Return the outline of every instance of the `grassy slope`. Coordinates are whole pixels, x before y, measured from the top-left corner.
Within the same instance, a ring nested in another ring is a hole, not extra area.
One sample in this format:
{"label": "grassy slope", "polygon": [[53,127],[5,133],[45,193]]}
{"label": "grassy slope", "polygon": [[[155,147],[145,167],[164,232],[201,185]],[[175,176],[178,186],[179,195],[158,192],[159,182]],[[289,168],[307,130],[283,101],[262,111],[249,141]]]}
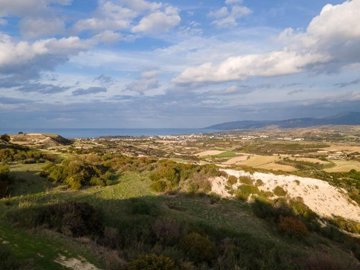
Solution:
{"label": "grassy slope", "polygon": [[[102,209],[108,225],[115,225],[126,220],[131,222],[131,216],[128,211],[130,198],[139,198],[157,206],[161,209],[163,215],[190,222],[206,224],[216,230],[225,230],[240,233],[248,233],[260,239],[265,239],[274,241],[298,254],[315,252],[319,248],[319,244],[331,254],[340,258],[349,257],[343,251],[325,239],[313,236],[306,244],[279,237],[277,232],[262,220],[255,217],[247,205],[239,201],[223,200],[213,204],[207,196],[178,195],[174,196],[158,196],[149,190],[150,181],[147,176],[135,173],[127,173],[121,176],[116,184],[106,187],[95,187],[76,192],[70,191],[62,191],[60,187],[47,191],[49,187],[42,178],[36,175],[37,167],[33,165],[23,165],[19,167],[13,167],[14,173],[26,177],[26,181],[19,181],[16,188],[20,196],[0,200],[0,237],[4,240],[9,242],[12,249],[20,259],[31,259],[40,269],[62,269],[53,261],[60,253],[72,257],[82,256],[99,267],[103,267],[103,262],[99,261],[94,253],[84,245],[75,240],[55,233],[40,231],[26,231],[6,223],[4,216],[8,210],[71,200],[86,201]],[[32,194],[24,195],[22,191],[33,185]]]}

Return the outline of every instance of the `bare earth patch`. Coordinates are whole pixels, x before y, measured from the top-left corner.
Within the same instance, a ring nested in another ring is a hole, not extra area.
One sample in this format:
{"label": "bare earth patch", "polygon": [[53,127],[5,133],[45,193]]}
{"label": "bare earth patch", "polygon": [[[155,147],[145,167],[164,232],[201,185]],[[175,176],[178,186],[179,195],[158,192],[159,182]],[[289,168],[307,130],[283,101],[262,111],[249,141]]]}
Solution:
{"label": "bare earth patch", "polygon": [[69,269],[76,270],[100,270],[100,269],[86,261],[85,259],[81,257],[77,258],[68,258],[62,255],[59,255],[58,258],[56,258],[54,262],[55,262]]}
{"label": "bare earth patch", "polygon": [[214,150],[206,150],[208,151],[204,151],[197,154],[196,155],[200,157],[211,156],[213,156],[221,154],[225,152],[226,151]]}
{"label": "bare earth patch", "polygon": [[[289,197],[294,198],[301,197],[306,205],[313,211],[321,216],[328,217],[339,216],[343,218],[360,222],[360,208],[358,204],[350,199],[345,190],[337,188],[322,180],[311,178],[300,177],[293,175],[276,175],[269,173],[262,173],[256,172],[252,174],[248,172],[228,169],[221,169],[225,172],[236,177],[245,176],[252,178],[254,180],[260,179],[264,184],[258,188],[265,191],[272,191],[275,187],[279,186],[286,190]],[[217,177],[211,181],[212,183],[212,192],[219,194],[221,196],[228,197],[232,196],[227,191],[225,187],[227,182],[225,177]],[[223,182],[218,178],[224,178]]]}

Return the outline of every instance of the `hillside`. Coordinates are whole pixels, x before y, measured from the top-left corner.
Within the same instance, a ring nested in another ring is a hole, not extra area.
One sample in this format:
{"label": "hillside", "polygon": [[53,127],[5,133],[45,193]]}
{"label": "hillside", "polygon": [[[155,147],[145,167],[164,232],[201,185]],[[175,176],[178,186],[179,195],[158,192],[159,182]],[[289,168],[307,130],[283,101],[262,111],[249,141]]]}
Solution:
{"label": "hillside", "polygon": [[265,121],[241,121],[227,122],[214,125],[207,127],[207,129],[227,130],[244,129],[252,129],[263,128],[271,126],[282,128],[298,128],[318,126],[327,125],[360,125],[360,112],[350,112],[348,113],[340,114],[333,116],[322,118],[299,118],[283,120]]}
{"label": "hillside", "polygon": [[[342,162],[353,168],[360,168],[359,147],[348,140],[358,141],[358,129],[341,130],[344,136],[338,137],[326,129],[328,141],[324,142],[311,141],[313,130],[301,131],[308,134],[309,141],[274,142],[277,132],[262,140],[243,141],[243,135],[226,134],[165,138],[136,138],[76,140],[72,144],[59,147],[24,147],[5,143],[0,151],[0,270],[53,270],[141,270],[145,269],[168,270],[239,269],[256,270],[305,270],[320,269],[355,270],[360,268],[360,216],[359,171],[339,168],[336,162]],[[25,135],[26,141],[19,141],[39,145],[47,135]],[[329,168],[337,172],[326,172]]]}
{"label": "hillside", "polygon": [[49,147],[60,146],[69,145],[73,142],[59,135],[55,134],[30,133],[20,133],[18,134],[10,135],[11,140],[9,141],[14,144],[23,145],[37,147]]}

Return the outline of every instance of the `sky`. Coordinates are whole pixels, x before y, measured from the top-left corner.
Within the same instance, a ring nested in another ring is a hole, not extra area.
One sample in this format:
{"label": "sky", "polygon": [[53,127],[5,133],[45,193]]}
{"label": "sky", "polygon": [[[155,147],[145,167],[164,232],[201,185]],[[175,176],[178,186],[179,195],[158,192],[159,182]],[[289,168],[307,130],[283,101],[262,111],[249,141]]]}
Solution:
{"label": "sky", "polygon": [[302,117],[322,117],[350,111],[360,111],[360,0],[345,1],[325,0],[178,0],[0,0],[0,128],[197,128],[228,121],[247,120],[272,120]]}

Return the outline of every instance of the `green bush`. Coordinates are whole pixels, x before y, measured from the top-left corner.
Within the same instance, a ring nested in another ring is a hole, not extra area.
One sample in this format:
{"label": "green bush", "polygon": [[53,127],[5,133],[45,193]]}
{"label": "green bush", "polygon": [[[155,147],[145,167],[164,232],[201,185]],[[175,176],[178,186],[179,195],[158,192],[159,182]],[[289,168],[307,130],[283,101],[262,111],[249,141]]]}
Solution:
{"label": "green bush", "polygon": [[153,182],[150,186],[153,191],[158,192],[163,192],[167,191],[168,187],[168,185],[166,181],[162,180],[158,180],[158,181]]}
{"label": "green bush", "polygon": [[261,192],[258,188],[258,187],[250,185],[241,185],[235,193],[236,197],[239,199],[244,200],[246,201],[251,194],[261,194]]}
{"label": "green bush", "polygon": [[227,182],[228,185],[232,186],[237,183],[238,180],[237,177],[233,176],[229,176]]}
{"label": "green bush", "polygon": [[6,246],[1,243],[0,244],[0,269],[3,270],[15,270],[20,269],[20,266],[17,259]]}
{"label": "green bush", "polygon": [[116,177],[110,168],[100,163],[96,164],[89,163],[88,161],[81,159],[77,159],[72,159],[66,160],[59,164],[51,164],[45,167],[42,173],[42,175],[46,177],[51,181],[58,183],[62,183],[68,186],[73,189],[79,189],[85,186],[104,186],[112,182],[112,180]]}
{"label": "green bush", "polygon": [[10,169],[8,165],[0,163],[0,198],[4,197],[10,194],[11,188],[12,185],[14,180],[11,176],[10,173]]}
{"label": "green bush", "polygon": [[184,251],[190,258],[191,259],[196,262],[211,262],[216,256],[216,249],[215,244],[206,237],[203,236],[198,233],[194,232],[187,234],[182,241],[182,247]]}
{"label": "green bush", "polygon": [[51,161],[55,161],[55,156],[48,154],[43,153],[37,150],[30,150],[30,149],[18,146],[8,146],[7,148],[1,149],[0,150],[0,162],[20,162],[18,161],[25,163],[41,163],[45,162],[45,160]]}
{"label": "green bush", "polygon": [[153,254],[146,254],[148,255],[143,255],[130,262],[128,266],[128,270],[176,270],[174,261],[170,258],[165,256]]}
{"label": "green bush", "polygon": [[143,215],[156,216],[158,213],[158,209],[156,205],[149,203],[140,199],[133,199],[130,201],[131,213],[134,214],[139,215]]}
{"label": "green bush", "polygon": [[253,179],[252,181],[251,177],[245,176],[240,176],[239,178],[240,182],[247,185],[252,185],[253,183]]}
{"label": "green bush", "polygon": [[67,202],[42,207],[35,209],[34,213],[35,217],[34,220],[35,226],[44,226],[62,233],[76,237],[88,235],[99,236],[103,234],[104,227],[101,215],[95,208],[87,203]]}
{"label": "green bush", "polygon": [[281,197],[286,196],[287,192],[281,187],[280,186],[276,186],[273,191],[273,192],[276,196]]}

